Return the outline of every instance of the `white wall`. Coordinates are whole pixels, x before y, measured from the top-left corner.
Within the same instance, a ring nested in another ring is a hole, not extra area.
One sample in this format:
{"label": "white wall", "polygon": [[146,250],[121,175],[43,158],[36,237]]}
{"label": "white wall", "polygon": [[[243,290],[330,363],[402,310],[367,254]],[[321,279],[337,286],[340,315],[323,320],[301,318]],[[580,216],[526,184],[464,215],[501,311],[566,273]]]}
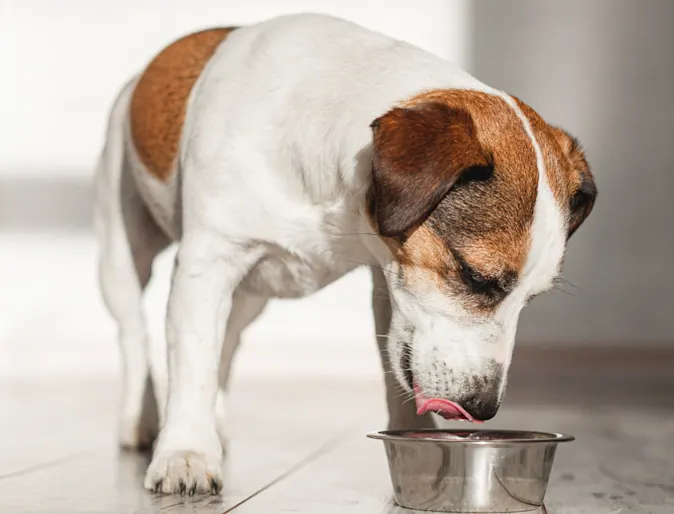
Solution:
{"label": "white wall", "polygon": [[[85,375],[98,378],[115,376],[118,369],[118,352],[115,325],[104,307],[96,280],[97,249],[89,234],[0,234],[0,379],[55,376],[67,378]],[[260,319],[245,332],[243,347],[235,368],[236,374],[275,376],[310,375],[379,376],[380,368],[371,313],[369,275],[363,268],[311,297],[299,300],[272,301]],[[173,252],[169,251],[158,260],[146,298],[146,313],[152,337],[158,341],[163,340],[165,310]]]}
{"label": "white wall", "polygon": [[[63,203],[84,203],[87,214],[86,190],[77,189],[64,200],[58,184],[88,183],[101,145],[108,109],[119,88],[133,74],[143,67],[158,49],[180,35],[208,26],[245,24],[283,13],[315,11],[338,15],[408,41],[464,65],[466,54],[466,0],[335,0],[329,1],[289,0],[0,0],[0,203],[11,204],[8,210],[0,206],[0,223],[42,210],[57,216],[69,207]],[[97,376],[114,373],[117,362],[114,325],[102,306],[96,284],[96,253],[90,234],[67,235],[36,226],[38,232],[0,235],[0,376],[52,375],[71,376],[86,373]],[[299,301],[275,301],[249,331],[237,372],[272,373],[299,372],[365,374],[379,373],[370,306],[370,283],[368,270],[360,270],[313,296]],[[149,293],[148,311],[153,333],[160,338],[171,263],[170,253],[160,259]]]}
{"label": "white wall", "polygon": [[61,173],[88,177],[100,147],[107,111],[119,88],[132,75],[142,68],[158,49],[180,35],[209,26],[247,24],[280,14],[313,11],[338,15],[415,44],[460,63],[466,59],[466,0],[418,0],[413,2],[400,0],[335,0],[318,2],[307,0],[1,0],[0,5],[0,61],[2,65],[0,85],[0,174]]}
{"label": "white wall", "polygon": [[617,345],[674,345],[674,227],[672,124],[674,117],[674,30],[674,2],[670,0],[566,0],[562,2],[542,2],[538,0],[476,0],[471,3],[474,13],[471,31],[474,35],[472,70],[481,80],[521,97],[550,122],[569,129],[583,143],[600,192],[592,215],[571,239],[563,275],[572,285],[563,286],[569,294],[556,293],[542,296],[523,312],[519,340],[555,344],[564,343]]}

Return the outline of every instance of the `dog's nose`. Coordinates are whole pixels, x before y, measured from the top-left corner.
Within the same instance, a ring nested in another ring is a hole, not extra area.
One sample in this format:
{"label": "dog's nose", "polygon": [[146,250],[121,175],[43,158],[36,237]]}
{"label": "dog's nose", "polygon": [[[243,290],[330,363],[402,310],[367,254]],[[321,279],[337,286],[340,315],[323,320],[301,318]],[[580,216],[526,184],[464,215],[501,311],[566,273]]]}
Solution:
{"label": "dog's nose", "polygon": [[462,407],[477,420],[485,421],[494,417],[497,412],[500,405],[500,400],[497,386],[487,390],[474,393],[466,397],[459,402]]}

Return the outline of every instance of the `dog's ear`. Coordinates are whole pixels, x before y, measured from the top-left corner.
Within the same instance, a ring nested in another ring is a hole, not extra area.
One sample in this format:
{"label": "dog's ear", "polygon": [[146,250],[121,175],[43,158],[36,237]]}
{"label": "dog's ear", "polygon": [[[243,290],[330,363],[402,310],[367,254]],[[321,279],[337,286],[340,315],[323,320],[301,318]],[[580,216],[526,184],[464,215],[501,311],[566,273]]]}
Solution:
{"label": "dog's ear", "polygon": [[488,174],[492,168],[476,137],[473,120],[466,111],[449,107],[443,103],[430,102],[409,108],[394,108],[373,122],[373,167],[372,171],[371,212],[380,234],[386,237],[398,236],[423,222],[437,206],[465,171],[471,169]]}
{"label": "dog's ear", "polygon": [[597,191],[594,179],[579,141],[569,133],[557,127],[552,127],[552,132],[554,136],[571,165],[573,176],[571,182],[574,188],[571,192],[569,208],[569,217],[568,238],[575,232],[592,211],[597,195]]}

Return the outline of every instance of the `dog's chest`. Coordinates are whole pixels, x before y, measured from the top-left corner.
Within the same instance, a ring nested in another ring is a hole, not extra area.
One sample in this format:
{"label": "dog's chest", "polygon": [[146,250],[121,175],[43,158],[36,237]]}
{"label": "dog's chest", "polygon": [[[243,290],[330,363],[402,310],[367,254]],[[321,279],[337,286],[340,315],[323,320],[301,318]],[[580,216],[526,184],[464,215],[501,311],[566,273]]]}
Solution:
{"label": "dog's chest", "polygon": [[281,298],[298,298],[314,293],[342,276],[357,266],[356,262],[340,259],[333,255],[308,255],[298,256],[279,249],[274,249],[259,261],[242,282],[242,286],[245,291],[257,295]]}
{"label": "dog's chest", "polygon": [[248,274],[241,285],[244,290],[253,294],[278,298],[299,298],[316,292],[360,265],[366,263],[367,257],[361,253],[362,249],[352,245],[344,246],[339,245],[312,252],[303,252],[301,256],[273,246]]}

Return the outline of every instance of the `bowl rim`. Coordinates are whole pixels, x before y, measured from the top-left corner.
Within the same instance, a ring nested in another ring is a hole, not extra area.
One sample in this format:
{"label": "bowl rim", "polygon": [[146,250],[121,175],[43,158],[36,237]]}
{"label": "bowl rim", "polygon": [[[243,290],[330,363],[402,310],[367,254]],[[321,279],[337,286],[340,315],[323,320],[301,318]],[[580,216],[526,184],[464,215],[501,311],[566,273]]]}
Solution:
{"label": "bowl rim", "polygon": [[[416,442],[422,443],[431,442],[448,444],[506,446],[513,444],[529,444],[570,442],[575,440],[574,436],[568,434],[551,432],[527,430],[515,430],[509,429],[505,430],[497,429],[448,429],[436,428],[430,429],[388,430],[372,432],[365,435],[369,438],[386,441],[393,441]],[[510,434],[538,434],[545,437],[531,438],[524,437],[500,440],[458,439],[447,439],[439,437],[433,437],[413,438],[402,435],[408,433],[427,433],[431,434],[436,433],[448,434],[457,433],[465,433],[468,432],[474,433],[479,432]]]}

